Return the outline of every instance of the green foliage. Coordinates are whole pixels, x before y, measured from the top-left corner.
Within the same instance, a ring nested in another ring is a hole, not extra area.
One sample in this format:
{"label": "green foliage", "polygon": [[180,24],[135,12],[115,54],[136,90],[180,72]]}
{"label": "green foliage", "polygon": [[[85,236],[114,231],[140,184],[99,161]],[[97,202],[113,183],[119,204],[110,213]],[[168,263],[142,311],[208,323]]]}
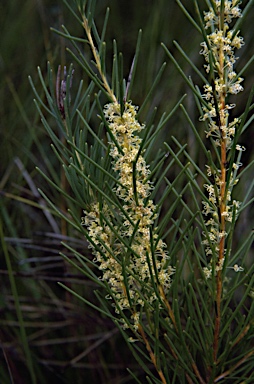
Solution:
{"label": "green foliage", "polygon": [[[136,30],[136,42],[132,39],[129,58],[124,59],[119,47],[124,51],[123,45],[110,40],[111,35],[121,31],[121,14],[114,14],[120,5],[111,6],[113,15],[98,2],[80,0],[68,2],[64,1],[69,19],[61,29],[51,28],[67,47],[68,57],[75,63],[56,69],[53,59],[48,63],[46,76],[44,69],[38,68],[39,86],[35,76],[28,78],[34,93],[37,113],[36,122],[41,129],[40,119],[51,143],[51,151],[45,135],[42,142],[27,118],[33,140],[29,142],[39,150],[39,156],[24,152],[29,174],[19,161],[18,166],[33,195],[33,199],[12,194],[14,199],[20,202],[23,217],[25,206],[29,207],[37,229],[44,232],[48,241],[58,239],[55,251],[61,254],[48,257],[45,268],[49,277],[36,281],[43,266],[43,242],[40,246],[41,257],[36,257],[36,250],[30,254],[23,248],[15,224],[15,215],[1,206],[4,232],[2,242],[15,309],[5,320],[3,334],[3,355],[11,377],[15,369],[10,364],[7,334],[14,344],[15,336],[11,325],[17,315],[19,328],[16,345],[23,345],[26,366],[30,372],[31,382],[47,382],[51,370],[44,376],[41,366],[56,367],[53,374],[63,382],[88,380],[86,367],[94,368],[96,359],[101,363],[98,376],[93,368],[89,374],[89,382],[210,383],[222,382],[249,383],[253,382],[253,278],[251,216],[253,181],[251,175],[253,162],[250,156],[248,141],[244,144],[244,138],[252,123],[253,87],[245,80],[245,96],[230,95],[240,84],[239,76],[248,77],[252,58],[246,48],[237,68],[238,75],[223,93],[218,85],[226,83],[228,74],[221,63],[217,64],[216,43],[210,35],[218,30],[212,24],[210,33],[205,27],[203,10],[216,9],[215,1],[193,2],[196,14],[179,1],[151,5],[147,33]],[[22,312],[22,292],[27,293],[29,286],[32,292],[32,313],[46,314],[38,326],[38,334],[49,335],[48,321],[57,326],[66,326],[71,345],[65,353],[55,345],[50,358],[46,359],[51,344],[65,341],[65,334],[59,329],[45,340],[39,339]],[[242,17],[235,22],[233,40],[241,23],[242,30],[246,32],[251,1],[243,7]],[[77,365],[88,353],[109,338],[112,342],[92,356],[90,365]],[[208,48],[204,55],[210,68],[207,74],[197,53],[203,40]],[[181,9],[191,24],[177,29],[175,14]],[[161,15],[167,13],[172,19],[172,31],[168,31],[168,24],[160,29]],[[161,35],[161,30],[176,34],[186,47]],[[99,340],[92,345],[87,337],[94,324]],[[124,369],[116,369],[115,382],[109,370],[118,360]],[[12,267],[10,253],[25,267]],[[227,11],[228,1],[220,1],[221,16]],[[206,136],[212,126],[216,134],[210,141]],[[16,252],[7,236],[13,236],[18,247]],[[227,112],[230,108],[228,102],[237,104],[229,118]],[[36,343],[46,346],[47,351],[36,351]],[[231,52],[224,55],[224,65],[233,56]],[[196,31],[190,45],[189,27]],[[57,276],[51,275],[52,261],[57,269]],[[2,379],[7,382],[7,370],[1,370]],[[36,177],[28,160],[37,165]],[[204,95],[203,84],[207,87],[212,96]],[[222,17],[214,23],[231,23]],[[34,178],[38,179],[39,196],[34,185]],[[104,15],[97,25],[97,16],[102,10]],[[24,219],[29,238],[29,219]],[[164,41],[161,48],[153,36]],[[17,272],[24,279],[15,283]],[[121,335],[125,343],[111,337]],[[221,133],[235,127],[234,133]],[[44,219],[40,226],[35,216]],[[216,219],[208,224],[209,214]],[[51,277],[60,284],[49,283]],[[243,143],[248,150],[242,154]],[[30,283],[23,283],[27,275]],[[107,331],[99,335],[105,325]],[[165,58],[171,62],[165,67]],[[231,194],[236,203],[231,204]],[[78,340],[84,336],[83,344]]]}

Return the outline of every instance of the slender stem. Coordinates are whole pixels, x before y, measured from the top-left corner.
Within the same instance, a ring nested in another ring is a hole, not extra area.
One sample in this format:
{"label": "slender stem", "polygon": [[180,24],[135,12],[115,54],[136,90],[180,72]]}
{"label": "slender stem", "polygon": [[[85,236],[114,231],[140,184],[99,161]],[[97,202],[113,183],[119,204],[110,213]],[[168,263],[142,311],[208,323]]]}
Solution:
{"label": "slender stem", "polygon": [[214,335],[213,352],[214,361],[218,360],[217,359],[218,347],[220,327],[221,317],[221,303],[223,283],[222,280],[222,269],[224,257],[225,249],[225,218],[222,214],[226,209],[225,196],[226,174],[226,150],[225,139],[222,139],[221,144],[221,184],[220,201],[221,199],[220,208],[220,229],[221,237],[219,245],[219,252],[217,264],[218,269],[216,279],[217,290],[216,295],[216,314]]}
{"label": "slender stem", "polygon": [[254,354],[254,350],[252,350],[244,357],[228,370],[222,373],[222,374],[215,378],[214,383],[216,383],[223,379],[227,376],[231,374],[236,369],[241,365],[249,358]]}
{"label": "slender stem", "polygon": [[[215,363],[217,361],[221,316],[221,304],[223,284],[222,277],[222,272],[225,249],[225,217],[223,213],[226,211],[226,185],[227,169],[226,171],[227,139],[225,129],[227,122],[225,115],[225,89],[219,93],[219,118],[218,118],[221,137],[220,143],[221,147],[221,153],[220,167],[221,171],[220,182],[219,210],[220,216],[219,218],[220,222],[220,232],[219,251],[217,263],[217,269],[216,284],[217,288],[216,297],[216,314],[214,331],[213,352],[213,358]],[[220,46],[219,55],[219,67],[218,71],[220,79],[220,84],[225,85],[224,72],[224,58],[225,60],[223,45],[223,41]],[[224,31],[224,15],[221,15],[220,22],[220,29]]]}
{"label": "slender stem", "polygon": [[153,364],[157,371],[162,383],[164,384],[168,384],[167,383],[166,379],[161,369],[158,367],[155,354],[153,352],[150,345],[145,333],[141,325],[139,324],[138,330],[145,344],[147,350],[149,354],[151,360]]}
{"label": "slender stem", "polygon": [[[159,286],[159,291],[162,299],[166,306],[167,307],[169,316],[172,322],[177,334],[179,333],[174,313],[167,299],[164,291],[162,286],[160,284]],[[192,357],[192,356],[188,348],[187,349],[188,353],[190,358],[192,367],[194,372],[199,380],[201,384],[205,384],[205,383],[200,373],[199,372],[198,368]],[[192,381],[188,374],[186,373],[187,382],[192,383]],[[177,361],[178,359],[178,357],[177,356],[171,348],[170,347],[172,354]]]}
{"label": "slender stem", "polygon": [[[238,337],[232,346],[233,349],[245,336],[248,332],[251,326],[251,323],[247,325],[239,335]],[[253,322],[254,324],[254,321]]]}
{"label": "slender stem", "polygon": [[117,99],[109,85],[105,75],[102,70],[102,67],[100,57],[94,43],[91,32],[91,29],[88,24],[88,20],[84,17],[83,20],[83,24],[92,52],[95,62],[105,88],[109,96],[112,100],[113,102],[117,102]]}
{"label": "slender stem", "polygon": [[178,332],[178,330],[176,322],[174,313],[166,297],[163,287],[160,284],[159,287],[159,291],[162,299],[167,308],[169,316],[177,332]]}

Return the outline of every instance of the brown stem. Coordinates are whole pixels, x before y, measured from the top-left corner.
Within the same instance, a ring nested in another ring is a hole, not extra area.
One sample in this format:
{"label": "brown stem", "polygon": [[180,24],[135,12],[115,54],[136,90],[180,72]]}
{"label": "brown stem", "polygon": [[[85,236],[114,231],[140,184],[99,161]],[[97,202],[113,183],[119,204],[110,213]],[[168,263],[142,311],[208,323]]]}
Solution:
{"label": "brown stem", "polygon": [[[216,284],[216,314],[214,331],[213,350],[213,356],[214,362],[216,362],[218,353],[219,338],[221,319],[221,304],[223,283],[222,278],[222,272],[225,249],[225,217],[223,213],[226,211],[226,179],[227,173],[226,167],[227,161],[226,157],[227,149],[227,139],[225,131],[223,129],[226,125],[227,122],[225,116],[225,94],[222,90],[219,95],[219,114],[218,118],[221,137],[220,143],[221,147],[221,161],[220,167],[221,171],[220,182],[219,211],[220,217],[219,216],[220,224],[220,234],[219,251],[217,263],[218,271],[217,269]],[[224,56],[223,43],[221,43],[219,54],[219,69],[220,83],[224,85]],[[224,24],[223,23],[224,16],[220,19],[220,23]],[[223,31],[224,26],[220,24],[220,27]]]}
{"label": "brown stem", "polygon": [[214,334],[213,351],[213,355],[214,361],[216,361],[218,352],[219,337],[221,318],[221,309],[222,287],[222,273],[221,268],[223,267],[223,263],[225,247],[225,218],[222,214],[226,209],[225,197],[226,173],[226,146],[225,139],[222,139],[221,144],[221,180],[220,201],[221,199],[220,206],[220,231],[222,235],[219,245],[219,253],[217,263],[218,269],[216,279],[217,290],[216,295],[216,314]]}
{"label": "brown stem", "polygon": [[248,324],[244,329],[239,335],[238,337],[232,346],[233,349],[243,338],[248,332],[251,326],[251,324]]}
{"label": "brown stem", "polygon": [[159,292],[162,299],[167,308],[169,315],[170,318],[173,324],[173,325],[177,332],[179,332],[178,331],[175,318],[174,313],[165,295],[165,293],[162,286],[160,284],[159,287]]}
{"label": "brown stem", "polygon": [[228,370],[224,372],[216,378],[215,377],[214,383],[216,383],[223,379],[227,376],[231,374],[236,369],[241,365],[250,357],[254,354],[254,350],[252,350],[244,357],[239,361],[231,368]]}
{"label": "brown stem", "polygon": [[141,325],[139,324],[138,330],[145,344],[151,360],[153,364],[157,371],[162,383],[164,384],[168,384],[167,383],[166,379],[161,369],[158,367],[155,354],[153,352],[150,345],[145,333]]}
{"label": "brown stem", "polygon": [[[169,315],[177,334],[179,333],[175,318],[175,316],[171,307],[167,299],[166,300],[166,296],[162,286],[160,284],[159,287],[159,291],[162,298],[168,310]],[[205,384],[205,382],[201,376],[199,372],[198,368],[191,355],[187,347],[186,348],[187,350],[190,358],[192,367],[194,372],[199,380],[201,384]],[[186,373],[187,382],[192,383],[192,381],[188,374]],[[172,355],[178,360],[178,358],[174,351],[170,348],[171,350]]]}

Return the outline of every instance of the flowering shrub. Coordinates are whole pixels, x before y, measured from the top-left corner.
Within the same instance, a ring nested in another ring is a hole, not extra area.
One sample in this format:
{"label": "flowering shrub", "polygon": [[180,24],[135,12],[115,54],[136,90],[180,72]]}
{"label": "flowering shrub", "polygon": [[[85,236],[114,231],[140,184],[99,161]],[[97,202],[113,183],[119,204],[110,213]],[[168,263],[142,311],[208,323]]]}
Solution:
{"label": "flowering shrub", "polygon": [[[93,66],[76,44],[76,40],[64,29],[63,35],[72,42],[78,53],[71,54],[91,78],[91,84],[80,102],[79,94],[74,102],[76,109],[71,113],[70,85],[73,72],[71,67],[63,87],[66,97],[58,104],[44,86],[54,116],[60,116],[62,129],[65,133],[67,150],[64,145],[65,171],[73,191],[81,199],[84,213],[81,226],[65,218],[86,236],[93,259],[75,252],[77,263],[68,260],[105,291],[103,299],[97,295],[103,309],[97,309],[114,320],[151,383],[214,383],[229,380],[240,383],[253,381],[253,317],[254,304],[249,300],[253,295],[253,265],[246,274],[245,263],[252,239],[252,235],[242,243],[237,251],[232,247],[236,221],[243,207],[234,195],[234,188],[240,178],[241,156],[245,148],[238,142],[240,134],[251,122],[246,120],[251,107],[252,93],[242,117],[232,117],[232,110],[237,106],[228,100],[243,90],[243,79],[235,70],[235,50],[243,46],[243,38],[239,36],[236,19],[241,19],[240,1],[208,1],[209,9],[202,17],[196,0],[194,0],[201,21],[199,27],[179,1],[181,6],[203,38],[201,53],[205,60],[204,70],[208,78],[195,68],[205,82],[203,93],[187,78],[168,49],[164,46],[166,52],[193,91],[206,133],[212,144],[212,153],[201,143],[207,161],[205,165],[207,176],[191,158],[184,146],[178,143],[180,151],[176,152],[166,143],[167,152],[162,158],[156,158],[154,169],[158,171],[156,180],[147,162],[146,151],[149,141],[146,135],[147,125],[138,123],[138,109],[130,102],[129,83],[134,87],[135,58],[127,84],[122,77],[120,58],[115,47],[112,74],[112,87],[105,70],[105,44],[99,36],[93,17],[94,9],[90,2],[78,1],[79,15],[66,3],[84,28],[87,38],[83,42],[91,48]],[[102,123],[97,135],[89,124],[89,118],[96,105],[90,105],[90,94],[95,86],[108,98],[107,104],[96,95],[96,101]],[[44,119],[44,123],[58,149],[58,157],[64,156],[58,140]],[[167,177],[170,166],[180,167],[179,174],[172,183]],[[166,213],[160,215],[163,203],[170,194],[176,195]],[[89,151],[83,139],[83,129],[95,140]],[[181,193],[174,188],[182,175],[187,179]],[[151,137],[155,138],[168,119],[163,117]],[[176,221],[172,215],[176,206],[184,211]],[[200,135],[186,112],[198,142],[203,142]],[[240,286],[244,293],[240,301],[236,302],[235,293]],[[83,297],[69,287],[65,288],[90,305]],[[162,196],[158,203],[154,192],[162,189]],[[102,125],[107,133],[105,141],[100,137]],[[197,174],[204,179],[203,188],[197,183]],[[170,152],[172,159],[168,166],[164,162]],[[191,195],[196,209],[187,205]],[[172,241],[166,245],[164,230]],[[196,195],[200,195],[203,201],[200,205]],[[83,125],[77,135],[77,124]],[[84,104],[81,111],[76,107]],[[138,376],[131,374],[139,382]],[[191,170],[190,163],[197,173]]]}
{"label": "flowering shrub", "polygon": [[126,103],[124,111],[121,116],[120,105],[116,103],[112,103],[105,106],[104,113],[115,140],[110,143],[110,155],[112,159],[112,168],[118,175],[118,183],[113,192],[123,201],[123,211],[119,213],[120,223],[114,223],[115,218],[111,211],[106,205],[102,207],[96,201],[89,212],[85,211],[84,224],[88,229],[89,237],[95,245],[99,244],[100,250],[95,249],[95,262],[101,263],[99,268],[103,271],[103,280],[107,281],[111,289],[114,300],[117,304],[116,310],[118,314],[120,309],[131,309],[134,322],[134,328],[138,329],[139,321],[141,313],[139,308],[142,308],[149,303],[150,310],[152,310],[153,301],[157,300],[157,295],[154,289],[154,280],[166,293],[171,285],[171,276],[174,270],[168,263],[169,258],[166,249],[166,244],[154,233],[151,238],[151,228],[157,215],[154,202],[148,198],[153,185],[149,180],[149,169],[140,151],[141,138],[134,133],[146,128],[138,123],[136,119],[136,108],[130,103]]}

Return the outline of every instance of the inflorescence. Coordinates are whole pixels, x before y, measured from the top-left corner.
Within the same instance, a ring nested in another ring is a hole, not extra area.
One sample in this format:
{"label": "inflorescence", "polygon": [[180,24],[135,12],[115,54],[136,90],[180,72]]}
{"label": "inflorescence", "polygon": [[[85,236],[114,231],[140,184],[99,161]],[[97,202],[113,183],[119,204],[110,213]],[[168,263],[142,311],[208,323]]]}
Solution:
{"label": "inflorescence", "polygon": [[149,198],[153,186],[149,178],[150,171],[140,150],[141,138],[134,132],[139,132],[145,127],[136,120],[137,108],[130,103],[126,103],[122,115],[120,104],[112,102],[104,107],[104,114],[114,138],[110,143],[110,155],[112,159],[113,169],[118,176],[118,182],[114,190],[115,195],[122,201],[122,209],[118,214],[118,221],[115,220],[116,208],[108,206],[105,201],[102,207],[97,201],[92,205],[90,210],[85,212],[83,223],[87,228],[96,262],[99,264],[99,268],[102,272],[102,280],[106,282],[110,288],[114,300],[117,314],[125,309],[130,309],[132,313],[133,326],[137,330],[143,307],[151,305],[157,299],[155,286],[161,286],[166,293],[171,285],[171,276],[175,270],[169,265],[169,259],[166,249],[166,245],[158,236],[153,226],[156,218],[156,204]]}
{"label": "inflorescence", "polygon": [[[227,154],[232,148],[237,127],[240,122],[239,118],[231,119],[230,112],[235,105],[226,103],[226,98],[231,94],[235,95],[243,90],[242,84],[243,78],[238,76],[234,69],[234,66],[237,59],[235,56],[235,50],[241,48],[244,43],[243,38],[239,36],[239,31],[235,32],[229,25],[235,19],[241,17],[241,11],[238,5],[239,0],[225,0],[223,8],[221,0],[215,0],[209,12],[205,12],[204,20],[206,29],[210,28],[211,33],[207,35],[207,40],[201,44],[202,48],[200,52],[204,57],[206,62],[204,66],[207,73],[211,74],[214,82],[205,84],[203,97],[206,103],[203,107],[203,114],[200,119],[208,122],[208,130],[206,133],[207,138],[211,138],[216,146],[220,149],[222,158],[220,166],[216,169],[211,166],[207,166],[207,174],[211,182],[203,185],[208,193],[208,199],[203,202],[203,214],[208,217],[206,224],[208,228],[207,232],[204,232],[205,239],[203,242],[206,248],[206,253],[209,257],[219,254],[221,239],[226,239],[227,235],[226,226],[226,222],[232,222],[233,218],[237,218],[240,202],[232,199],[232,192],[233,188],[238,182],[237,175],[237,171],[242,164],[240,163],[241,153],[246,149],[237,143],[236,148],[238,152],[237,160],[228,171],[226,162]],[[223,269],[224,257],[220,257],[215,268],[215,273]],[[207,278],[211,276],[212,270],[211,265],[203,269]]]}

